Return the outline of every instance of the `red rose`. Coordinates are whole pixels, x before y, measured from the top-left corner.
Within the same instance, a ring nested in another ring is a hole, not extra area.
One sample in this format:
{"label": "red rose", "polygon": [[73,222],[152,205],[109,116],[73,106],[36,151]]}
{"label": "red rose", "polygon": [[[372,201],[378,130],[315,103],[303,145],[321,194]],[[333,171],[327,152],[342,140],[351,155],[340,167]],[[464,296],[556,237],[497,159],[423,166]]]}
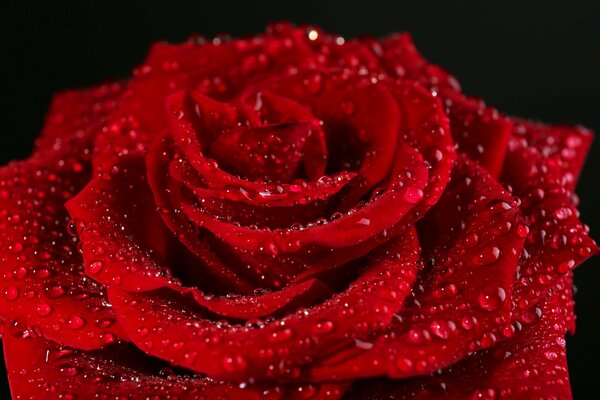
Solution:
{"label": "red rose", "polygon": [[599,250],[579,220],[573,190],[593,136],[581,127],[549,126],[505,117],[479,100],[463,96],[454,77],[425,61],[405,34],[382,39],[344,39],[315,29],[282,24],[271,27],[266,34],[242,39],[193,39],[181,45],[155,44],[144,64],[127,81],[57,95],[32,157],[0,169],[0,264],[2,271],[0,306],[6,362],[15,399],[129,398],[362,398],[570,398],[564,343],[565,332],[573,327],[571,270]]}

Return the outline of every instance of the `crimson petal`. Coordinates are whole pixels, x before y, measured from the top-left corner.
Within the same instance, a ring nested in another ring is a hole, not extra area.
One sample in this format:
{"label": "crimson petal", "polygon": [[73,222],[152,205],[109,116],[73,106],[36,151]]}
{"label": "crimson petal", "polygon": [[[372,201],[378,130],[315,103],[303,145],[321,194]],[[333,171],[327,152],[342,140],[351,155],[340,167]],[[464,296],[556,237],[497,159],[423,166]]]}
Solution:
{"label": "crimson petal", "polygon": [[[89,152],[93,130],[110,110],[113,99],[121,88],[118,84],[80,92],[70,92],[56,97],[39,146],[44,146],[25,162],[13,163],[0,170],[0,270],[4,278],[0,298],[0,318],[8,321],[17,329],[31,327],[51,339],[79,348],[87,349],[98,348],[125,336],[106,301],[101,287],[86,279],[75,240],[69,235],[67,225],[69,218],[64,205],[89,179],[89,163],[86,156]],[[47,149],[43,143],[55,143]]]}
{"label": "crimson petal", "polygon": [[[552,285],[599,250],[593,239],[589,237],[587,226],[582,224],[571,192],[591,141],[591,132],[581,128],[554,127],[520,121],[515,129],[515,136],[511,141],[502,178],[513,187],[515,192],[522,200],[521,207],[531,229],[525,245],[525,252],[519,270],[519,278],[516,282],[514,301],[516,310],[524,310],[544,297]],[[558,144],[564,144],[563,151],[557,150]],[[565,154],[570,155],[565,159]]]}
{"label": "crimson petal", "polygon": [[566,281],[562,281],[539,305],[539,317],[516,336],[501,343],[494,348],[476,353],[449,368],[431,376],[402,381],[366,381],[358,383],[348,394],[347,399],[375,400],[390,399],[401,400],[416,399],[420,400],[445,398],[459,400],[508,398],[516,400],[529,400],[535,398],[561,399],[568,400],[572,398],[570,389],[564,337],[570,323],[569,316],[573,307],[571,285]]}
{"label": "crimson petal", "polygon": [[345,291],[305,312],[301,310],[282,319],[260,323],[258,327],[233,325],[212,322],[173,296],[128,293],[113,287],[108,290],[111,302],[130,337],[143,351],[178,365],[216,377],[239,381],[270,378],[277,380],[297,379],[300,371],[297,367],[311,361],[315,356],[332,351],[339,346],[363,337],[371,331],[388,323],[392,316],[401,306],[415,277],[419,249],[414,230],[409,230],[389,246],[375,254],[360,277]]}
{"label": "crimson petal", "polygon": [[114,399],[123,397],[132,400],[154,398],[200,399],[205,398],[226,400],[251,399],[304,399],[307,395],[311,398],[336,400],[340,398],[348,384],[296,385],[279,386],[237,385],[216,381],[202,376],[180,375],[169,367],[159,368],[161,364],[130,347],[107,348],[101,351],[87,352],[59,345],[39,337],[18,338],[7,334],[3,340],[10,386],[13,398],[27,400],[47,399],[68,400],[79,398]]}
{"label": "crimson petal", "polygon": [[420,234],[428,239],[424,244],[425,259],[430,265],[423,272],[404,308],[384,331],[369,338],[369,346],[346,348],[310,367],[310,376],[314,380],[347,379],[353,377],[375,376],[384,374],[396,378],[422,374],[447,366],[474,350],[491,346],[498,338],[492,332],[501,327],[510,327],[510,300],[517,262],[526,233],[520,222],[519,210],[509,194],[484,170],[466,159],[461,159],[455,168],[449,185],[439,202],[427,215],[421,225]]}
{"label": "crimson petal", "polygon": [[401,78],[415,80],[424,86],[435,90],[440,89],[453,90],[451,91],[460,92],[460,87],[458,81],[450,74],[438,66],[428,63],[419,52],[413,42],[409,33],[401,33],[390,36],[379,41],[370,41],[371,48],[374,53],[382,62],[390,73]]}
{"label": "crimson petal", "polygon": [[[196,289],[182,287],[168,263],[170,253],[176,252],[178,248],[172,244],[171,234],[164,226],[153,206],[147,209],[153,203],[144,178],[143,161],[133,158],[128,161],[122,157],[118,170],[119,174],[95,177],[67,206],[78,224],[87,274],[107,286],[118,286],[129,291],[146,291],[162,288],[169,288],[179,292],[192,294],[199,304],[224,317],[249,318],[264,316],[290,305],[294,300],[301,297],[306,299],[327,292],[326,288],[314,280],[291,286],[283,290],[261,295],[243,296],[237,298],[209,297]],[[127,202],[123,199],[132,189],[137,193],[136,202]],[[230,272],[225,271],[235,283],[241,281]]]}
{"label": "crimson petal", "polygon": [[10,165],[0,170],[0,191],[11,191],[10,197],[0,199],[1,230],[0,243],[0,268],[3,278],[0,300],[0,317],[14,325],[36,327],[47,337],[78,348],[88,349],[97,348],[125,336],[106,301],[102,288],[86,279],[77,247],[67,232],[68,215],[63,206],[64,201],[73,195],[72,190],[82,184],[88,174],[71,172],[49,167],[44,164],[29,161]]}
{"label": "crimson petal", "polygon": [[440,92],[447,110],[451,123],[451,132],[460,152],[467,154],[470,159],[477,161],[489,171],[491,175],[497,178],[501,172],[509,139],[512,133],[512,121],[501,115],[494,109],[486,106],[482,100],[460,94],[450,90],[445,90]]}
{"label": "crimson petal", "polygon": [[477,161],[483,166],[496,178],[500,174],[508,141],[512,131],[512,122],[507,118],[499,114],[495,109],[488,107],[479,99],[464,96],[461,92],[457,81],[449,73],[438,67],[427,62],[418,51],[409,34],[398,34],[385,39],[380,42],[373,41],[371,45],[373,50],[380,58],[387,71],[393,75],[418,81],[430,90],[434,94],[443,98],[447,113],[450,118],[452,137],[459,147],[459,151],[468,155],[470,159]]}

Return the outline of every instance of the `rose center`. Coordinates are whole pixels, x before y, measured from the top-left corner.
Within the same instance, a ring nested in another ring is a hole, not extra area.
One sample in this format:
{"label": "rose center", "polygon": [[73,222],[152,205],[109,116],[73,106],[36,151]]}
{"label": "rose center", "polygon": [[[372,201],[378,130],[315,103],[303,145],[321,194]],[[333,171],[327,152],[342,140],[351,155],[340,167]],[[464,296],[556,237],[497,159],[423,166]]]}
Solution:
{"label": "rose center", "polygon": [[296,178],[303,178],[310,174],[307,163],[303,161],[305,148],[313,133],[312,123],[285,123],[268,125],[256,127],[238,127],[222,133],[212,144],[210,150],[210,156],[217,161],[222,168],[233,174],[255,181],[288,182]]}

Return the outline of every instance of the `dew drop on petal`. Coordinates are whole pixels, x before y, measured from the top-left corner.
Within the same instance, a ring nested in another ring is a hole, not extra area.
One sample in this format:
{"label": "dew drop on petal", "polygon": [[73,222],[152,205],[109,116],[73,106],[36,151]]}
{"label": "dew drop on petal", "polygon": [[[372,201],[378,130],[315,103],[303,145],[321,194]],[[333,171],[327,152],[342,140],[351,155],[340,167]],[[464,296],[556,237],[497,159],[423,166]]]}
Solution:
{"label": "dew drop on petal", "polygon": [[75,316],[70,317],[67,321],[66,326],[71,329],[78,330],[76,329],[81,329],[87,323],[80,317],[75,315]]}
{"label": "dew drop on petal", "polygon": [[404,197],[405,201],[411,204],[415,204],[419,202],[423,196],[423,192],[421,189],[413,187],[408,187],[405,192]]}
{"label": "dew drop on petal", "polygon": [[41,303],[37,305],[36,310],[37,314],[42,317],[45,317],[50,315],[53,311],[53,309],[49,304],[45,303]]}
{"label": "dew drop on petal", "polygon": [[484,288],[479,295],[478,300],[479,306],[483,309],[489,311],[493,311],[497,310],[502,307],[506,299],[506,293],[503,287],[496,286],[489,286],[491,287]]}
{"label": "dew drop on petal", "polygon": [[225,356],[222,363],[225,370],[229,372],[241,372],[245,371],[248,367],[248,363],[244,357],[240,355],[233,356]]}
{"label": "dew drop on petal", "polygon": [[104,265],[102,261],[95,261],[91,263],[90,264],[88,269],[91,274],[97,274],[103,269]]}
{"label": "dew drop on petal", "polygon": [[9,301],[13,301],[17,299],[19,296],[20,292],[18,288],[14,286],[10,286],[4,289],[4,296],[5,300]]}

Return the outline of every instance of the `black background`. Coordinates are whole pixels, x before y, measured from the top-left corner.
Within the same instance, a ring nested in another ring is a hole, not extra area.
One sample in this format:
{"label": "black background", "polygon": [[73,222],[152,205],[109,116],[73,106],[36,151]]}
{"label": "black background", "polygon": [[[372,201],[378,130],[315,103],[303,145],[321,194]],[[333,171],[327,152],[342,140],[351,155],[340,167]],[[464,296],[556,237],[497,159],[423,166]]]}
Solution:
{"label": "black background", "polygon": [[[600,87],[600,2],[530,2],[481,1],[472,3],[439,1],[383,2],[371,0],[361,2],[345,1],[243,1],[140,2],[122,1],[110,5],[108,1],[68,3],[3,0],[0,9],[0,77],[2,81],[0,88],[0,165],[12,159],[26,157],[39,130],[52,93],[61,89],[88,86],[109,78],[127,77],[132,67],[141,62],[150,43],[158,40],[181,41],[194,32],[208,37],[224,32],[236,35],[260,32],[269,21],[284,20],[314,24],[347,37],[358,35],[383,35],[396,31],[410,31],[419,47],[428,59],[445,67],[455,74],[467,93],[485,98],[489,103],[508,113],[551,122],[581,123],[600,133],[600,102],[597,97]],[[576,274],[578,327],[576,336],[568,340],[568,352],[573,391],[576,399],[600,398],[600,365],[600,300],[596,297],[600,287],[600,257],[587,262]],[[581,198],[582,219],[592,226],[592,235],[600,238],[600,212],[594,207],[599,201],[600,143],[598,139],[594,144],[577,190]],[[0,395],[7,388],[4,373],[0,373]]]}

